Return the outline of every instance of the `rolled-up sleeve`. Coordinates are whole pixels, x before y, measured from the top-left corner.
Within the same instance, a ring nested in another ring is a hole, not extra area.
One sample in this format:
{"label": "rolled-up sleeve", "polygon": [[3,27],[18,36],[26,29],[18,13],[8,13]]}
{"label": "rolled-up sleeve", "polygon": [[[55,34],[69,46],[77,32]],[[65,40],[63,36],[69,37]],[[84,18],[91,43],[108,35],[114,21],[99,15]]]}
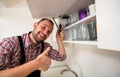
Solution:
{"label": "rolled-up sleeve", "polygon": [[54,60],[59,61],[64,61],[66,59],[66,55],[64,55],[60,54],[57,50],[53,49],[54,48],[50,45],[51,44],[45,43],[45,48],[50,47],[51,47],[51,49],[48,55],[48,56]]}
{"label": "rolled-up sleeve", "polygon": [[64,61],[66,59],[66,55],[58,54],[60,53],[56,50],[51,49],[50,53],[49,54],[50,57],[55,60],[60,61]]}

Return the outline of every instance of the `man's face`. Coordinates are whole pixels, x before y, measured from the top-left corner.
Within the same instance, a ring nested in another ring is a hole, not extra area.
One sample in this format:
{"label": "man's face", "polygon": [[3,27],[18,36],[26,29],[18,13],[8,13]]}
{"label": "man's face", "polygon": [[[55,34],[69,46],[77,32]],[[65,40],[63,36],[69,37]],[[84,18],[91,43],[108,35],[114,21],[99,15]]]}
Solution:
{"label": "man's face", "polygon": [[36,41],[39,42],[43,41],[47,39],[51,33],[53,29],[53,26],[51,22],[47,20],[44,20],[39,23],[40,24],[36,23],[34,25],[33,36]]}

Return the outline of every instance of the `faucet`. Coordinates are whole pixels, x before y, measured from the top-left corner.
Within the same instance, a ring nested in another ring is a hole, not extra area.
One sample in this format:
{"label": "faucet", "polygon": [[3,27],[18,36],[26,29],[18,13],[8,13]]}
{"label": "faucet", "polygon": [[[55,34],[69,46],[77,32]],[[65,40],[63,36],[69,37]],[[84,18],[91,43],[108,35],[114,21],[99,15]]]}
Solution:
{"label": "faucet", "polygon": [[76,77],[78,77],[77,73],[74,71],[68,68],[69,69],[65,69],[60,72],[60,74],[64,74],[63,73],[68,71],[73,73],[75,76]]}

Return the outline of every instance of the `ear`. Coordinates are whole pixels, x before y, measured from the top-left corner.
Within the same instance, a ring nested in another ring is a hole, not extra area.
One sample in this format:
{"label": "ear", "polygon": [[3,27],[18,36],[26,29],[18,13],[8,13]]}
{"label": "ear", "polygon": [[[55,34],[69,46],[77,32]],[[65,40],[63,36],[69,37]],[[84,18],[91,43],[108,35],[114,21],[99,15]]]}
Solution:
{"label": "ear", "polygon": [[34,24],[34,28],[36,28],[38,24],[37,23],[36,21]]}

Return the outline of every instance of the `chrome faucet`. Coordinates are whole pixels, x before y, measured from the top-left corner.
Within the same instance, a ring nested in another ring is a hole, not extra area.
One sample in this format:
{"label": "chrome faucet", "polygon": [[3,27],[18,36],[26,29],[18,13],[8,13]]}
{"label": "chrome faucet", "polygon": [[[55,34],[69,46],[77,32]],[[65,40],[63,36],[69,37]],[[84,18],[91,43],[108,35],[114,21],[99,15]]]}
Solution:
{"label": "chrome faucet", "polygon": [[60,74],[64,74],[63,73],[68,71],[73,73],[75,76],[76,77],[78,77],[77,73],[74,71],[68,68],[69,69],[65,69],[60,72]]}

